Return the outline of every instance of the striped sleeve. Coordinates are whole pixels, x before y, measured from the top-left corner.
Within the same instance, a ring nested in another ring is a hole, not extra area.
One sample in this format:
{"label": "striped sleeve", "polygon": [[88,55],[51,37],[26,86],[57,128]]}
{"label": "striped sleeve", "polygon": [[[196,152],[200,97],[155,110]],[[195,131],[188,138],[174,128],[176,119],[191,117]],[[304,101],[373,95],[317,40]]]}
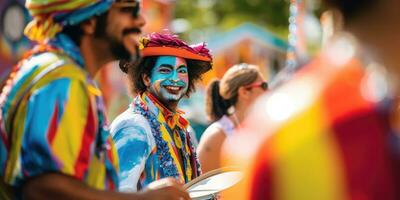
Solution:
{"label": "striped sleeve", "polygon": [[26,116],[24,123],[25,127],[21,146],[22,150],[20,155],[22,172],[25,178],[34,176],[49,172],[58,172],[72,176],[80,180],[86,179],[85,178],[94,147],[97,127],[97,120],[96,109],[93,97],[89,93],[86,84],[81,80],[76,80],[67,78],[63,78],[51,82],[37,90],[32,94],[27,103]]}

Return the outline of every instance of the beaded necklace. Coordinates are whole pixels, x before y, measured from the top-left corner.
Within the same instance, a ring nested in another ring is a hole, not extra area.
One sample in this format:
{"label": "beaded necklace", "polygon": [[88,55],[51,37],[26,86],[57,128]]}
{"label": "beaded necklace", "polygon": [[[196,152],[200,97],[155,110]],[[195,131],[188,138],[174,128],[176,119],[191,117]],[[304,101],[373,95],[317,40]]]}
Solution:
{"label": "beaded necklace", "polygon": [[[168,145],[168,143],[162,136],[161,126],[164,126],[168,131],[172,138],[175,137],[170,133],[172,132],[171,128],[160,122],[156,115],[150,111],[148,104],[150,104],[145,101],[150,101],[145,93],[136,97],[133,103],[134,112],[143,116],[147,119],[150,125],[152,134],[155,139],[158,157],[160,162],[159,163],[159,167],[161,175],[160,177],[174,177],[188,182],[201,174],[200,167],[197,157],[196,153],[190,139],[188,132],[184,129],[179,128],[174,130],[179,134],[180,138],[186,138],[185,144],[182,144],[179,150],[182,154],[183,170],[183,177],[179,174],[177,165],[171,155],[171,150]],[[175,143],[176,140],[177,139],[173,139]]]}

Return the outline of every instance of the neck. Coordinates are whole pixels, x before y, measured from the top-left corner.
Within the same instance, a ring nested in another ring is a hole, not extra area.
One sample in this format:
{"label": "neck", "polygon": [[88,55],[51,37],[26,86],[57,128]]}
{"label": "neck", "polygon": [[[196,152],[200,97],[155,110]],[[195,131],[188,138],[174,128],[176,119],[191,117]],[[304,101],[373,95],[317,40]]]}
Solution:
{"label": "neck", "polygon": [[97,43],[96,45],[96,40],[92,37],[87,36],[83,36],[81,41],[80,48],[81,53],[85,63],[85,67],[88,71],[91,77],[94,78],[98,71],[105,65],[113,60],[111,55],[104,55],[109,51],[104,51],[104,48],[100,47]]}
{"label": "neck", "polygon": [[151,92],[147,92],[147,93],[151,100],[165,108],[172,112],[176,112],[178,105],[178,101],[169,101],[165,102],[161,100],[155,95]]}
{"label": "neck", "polygon": [[245,111],[246,109],[244,105],[238,102],[237,102],[235,106],[235,110],[234,114],[230,115],[229,118],[234,122],[235,126],[236,127],[243,122],[243,121],[245,117]]}
{"label": "neck", "polygon": [[176,112],[176,110],[178,106],[178,101],[171,101],[166,104],[162,104],[171,111],[174,112]]}

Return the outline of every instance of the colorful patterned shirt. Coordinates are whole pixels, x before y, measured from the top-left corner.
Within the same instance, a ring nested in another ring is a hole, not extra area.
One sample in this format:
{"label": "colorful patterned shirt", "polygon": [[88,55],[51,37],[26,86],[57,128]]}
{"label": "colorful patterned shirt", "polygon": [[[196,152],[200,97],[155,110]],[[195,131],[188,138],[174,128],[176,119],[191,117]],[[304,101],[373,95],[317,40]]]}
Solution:
{"label": "colorful patterned shirt", "polygon": [[111,125],[111,133],[116,144],[120,161],[120,173],[119,175],[121,191],[136,191],[144,187],[154,181],[166,177],[173,177],[183,182],[187,182],[198,176],[200,173],[199,163],[187,129],[189,123],[178,113],[173,113],[164,107],[158,102],[156,98],[149,93],[145,93],[141,95],[138,95],[128,109],[114,120]]}
{"label": "colorful patterned shirt", "polygon": [[[20,62],[19,69],[11,82],[12,86],[1,107],[4,131],[1,132],[0,159],[0,176],[2,184],[8,184],[17,195],[21,185],[29,178],[49,172],[57,172],[71,176],[97,189],[116,189],[118,185],[117,171],[118,167],[118,158],[106,125],[101,93],[83,66],[83,60],[78,53],[74,55],[73,51],[78,52],[76,48],[68,38],[64,37],[58,41],[48,44],[44,49],[35,52],[26,59]],[[32,84],[39,76],[38,73],[47,73]],[[54,70],[44,71],[49,68]],[[5,191],[0,192],[3,196]]]}
{"label": "colorful patterned shirt", "polygon": [[[389,119],[392,103],[381,67],[371,62],[362,62],[354,57],[355,50],[342,39],[341,43],[337,43],[296,74],[293,79],[276,90],[261,98],[255,105],[254,110],[240,131],[227,141],[225,151],[225,163],[239,165],[244,171],[244,181],[236,187],[223,194],[226,199],[246,199],[293,200],[297,199],[318,200],[381,200],[394,200],[400,198],[400,135],[393,132]],[[338,52],[335,48],[342,49]]]}

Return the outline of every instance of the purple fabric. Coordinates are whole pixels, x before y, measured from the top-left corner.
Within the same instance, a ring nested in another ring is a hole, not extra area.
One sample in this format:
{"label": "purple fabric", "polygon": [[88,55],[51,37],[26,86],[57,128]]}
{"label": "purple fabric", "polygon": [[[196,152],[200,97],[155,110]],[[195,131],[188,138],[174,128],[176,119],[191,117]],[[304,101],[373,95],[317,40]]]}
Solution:
{"label": "purple fabric", "polygon": [[182,48],[199,55],[207,57],[211,59],[210,50],[206,48],[206,44],[204,42],[199,44],[191,45],[190,46],[185,42],[179,39],[178,36],[170,33],[152,33],[147,36],[147,37],[143,38],[142,42],[145,48],[146,47],[161,47],[159,46],[177,47]]}

